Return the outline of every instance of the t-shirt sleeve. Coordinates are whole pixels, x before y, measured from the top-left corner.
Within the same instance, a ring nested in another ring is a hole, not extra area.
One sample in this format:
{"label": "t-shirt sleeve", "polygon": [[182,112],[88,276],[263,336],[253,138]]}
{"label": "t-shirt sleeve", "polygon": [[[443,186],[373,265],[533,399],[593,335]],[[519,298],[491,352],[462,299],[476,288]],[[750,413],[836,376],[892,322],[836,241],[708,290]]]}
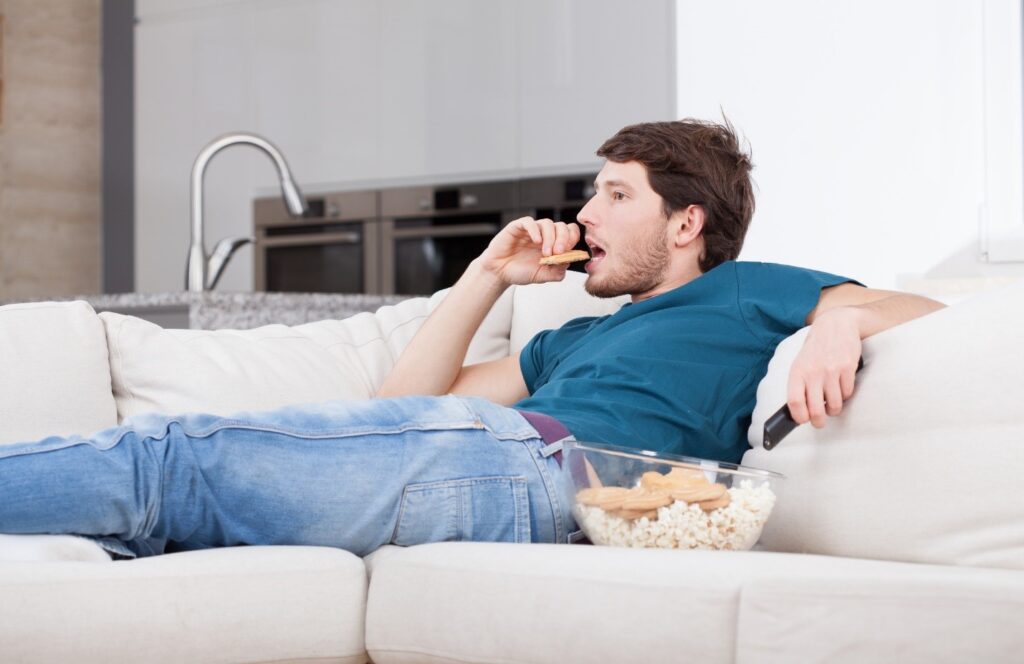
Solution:
{"label": "t-shirt sleeve", "polygon": [[797,267],[777,264],[749,262],[737,264],[737,294],[739,308],[752,333],[764,341],[766,345],[773,347],[787,337],[804,327],[807,316],[818,304],[822,289],[848,282],[864,286],[859,281],[833,274]]}
{"label": "t-shirt sleeve", "polygon": [[581,337],[586,333],[599,318],[593,317],[584,317],[570,320],[561,327],[556,329],[544,330],[533,336],[522,350],[519,359],[521,372],[528,390],[531,395],[544,383],[561,356],[565,352]]}

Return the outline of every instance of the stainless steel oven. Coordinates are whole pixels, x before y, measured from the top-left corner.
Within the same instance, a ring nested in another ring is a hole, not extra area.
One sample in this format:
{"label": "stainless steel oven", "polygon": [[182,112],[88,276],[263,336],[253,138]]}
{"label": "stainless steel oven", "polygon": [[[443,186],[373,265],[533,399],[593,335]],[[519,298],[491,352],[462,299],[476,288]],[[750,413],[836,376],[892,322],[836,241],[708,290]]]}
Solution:
{"label": "stainless steel oven", "polygon": [[[575,222],[581,209],[595,193],[594,184],[597,173],[524,179],[520,181],[520,214],[536,218],[548,218],[556,221]],[[585,238],[585,229],[580,223],[581,237],[575,248],[586,250]],[[585,262],[570,263],[569,270],[585,272]]]}
{"label": "stainless steel oven", "polygon": [[516,217],[518,183],[513,181],[438,187],[415,187],[381,190],[381,285],[384,293],[407,295],[429,294],[453,284],[472,261],[485,249],[492,238],[503,226]]}
{"label": "stainless steel oven", "polygon": [[357,293],[381,293],[381,287],[378,267],[379,241],[377,192],[363,191],[309,197],[310,212],[301,219],[290,218],[279,198],[257,199],[254,204],[256,242],[255,263],[255,289],[262,291]]}

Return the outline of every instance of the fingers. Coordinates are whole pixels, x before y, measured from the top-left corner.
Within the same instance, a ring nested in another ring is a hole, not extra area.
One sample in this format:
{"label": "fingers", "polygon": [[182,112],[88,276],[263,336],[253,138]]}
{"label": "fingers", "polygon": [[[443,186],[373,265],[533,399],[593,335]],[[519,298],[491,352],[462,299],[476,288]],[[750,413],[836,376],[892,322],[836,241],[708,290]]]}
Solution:
{"label": "fingers", "polygon": [[543,237],[537,221],[530,217],[524,217],[514,221],[510,225],[514,227],[517,226],[525,230],[534,244],[540,245],[543,241]]}
{"label": "fingers", "polygon": [[853,367],[849,367],[840,374],[840,387],[842,398],[845,400],[851,398],[854,392],[855,387],[856,369]]}
{"label": "fingers", "polygon": [[834,417],[840,414],[843,404],[843,399],[838,375],[827,378],[823,386],[824,390],[824,413],[821,419],[822,426],[824,426],[824,414]]}
{"label": "fingers", "polygon": [[579,226],[575,223],[556,222],[549,219],[542,219],[536,220],[528,216],[515,221],[528,233],[532,243],[539,246],[544,257],[569,251],[579,242],[580,233]]}
{"label": "fingers", "polygon": [[564,251],[570,251],[579,243],[581,234],[580,228],[578,224],[573,222],[567,224],[567,228],[569,236],[568,246]]}
{"label": "fingers", "polygon": [[825,427],[828,416],[834,417],[841,414],[844,402],[852,396],[854,389],[855,369],[851,368],[838,373],[826,373],[819,376],[810,375],[806,376],[794,370],[791,374],[787,391],[787,405],[793,420],[799,424],[810,422],[817,428]]}
{"label": "fingers", "polygon": [[809,381],[799,378],[794,381],[792,377],[787,400],[788,405],[792,419],[799,424],[803,424],[809,421],[817,428],[822,428],[826,422],[825,398],[823,384],[819,382]]}
{"label": "fingers", "polygon": [[790,375],[787,391],[787,404],[792,418],[796,423],[801,424],[809,421],[809,414],[807,405],[806,390],[806,386],[802,377],[793,370]]}

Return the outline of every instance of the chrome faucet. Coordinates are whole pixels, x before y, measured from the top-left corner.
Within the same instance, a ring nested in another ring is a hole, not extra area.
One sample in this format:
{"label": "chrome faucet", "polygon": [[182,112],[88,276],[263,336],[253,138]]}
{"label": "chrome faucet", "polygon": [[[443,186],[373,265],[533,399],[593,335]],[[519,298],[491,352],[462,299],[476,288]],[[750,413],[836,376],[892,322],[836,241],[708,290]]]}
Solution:
{"label": "chrome faucet", "polygon": [[283,197],[289,213],[294,216],[302,216],[308,209],[307,202],[294,182],[289,168],[281,152],[267,140],[257,135],[245,133],[231,133],[215,139],[201,150],[193,164],[191,176],[191,239],[186,268],[186,289],[194,293],[214,289],[229,260],[237,249],[256,240],[251,237],[222,238],[216,245],[209,257],[205,251],[203,206],[204,200],[204,174],[208,163],[217,152],[231,145],[246,144],[259,148],[273,160],[279,175]]}

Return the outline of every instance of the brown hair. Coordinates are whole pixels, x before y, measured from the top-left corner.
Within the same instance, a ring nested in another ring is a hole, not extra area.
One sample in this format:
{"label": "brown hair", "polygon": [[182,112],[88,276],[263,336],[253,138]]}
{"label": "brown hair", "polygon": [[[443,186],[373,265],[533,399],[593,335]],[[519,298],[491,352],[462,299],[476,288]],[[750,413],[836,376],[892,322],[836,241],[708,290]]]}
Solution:
{"label": "brown hair", "polygon": [[699,260],[702,273],[738,256],[754,211],[754,194],[750,173],[753,167],[749,154],[741,150],[734,128],[726,118],[722,124],[691,119],[677,121],[636,124],[623,128],[597,150],[597,156],[616,162],[638,161],[645,166],[652,189],[664,199],[664,210],[667,216],[690,205],[699,205],[704,209],[705,221],[703,230],[704,248]]}

